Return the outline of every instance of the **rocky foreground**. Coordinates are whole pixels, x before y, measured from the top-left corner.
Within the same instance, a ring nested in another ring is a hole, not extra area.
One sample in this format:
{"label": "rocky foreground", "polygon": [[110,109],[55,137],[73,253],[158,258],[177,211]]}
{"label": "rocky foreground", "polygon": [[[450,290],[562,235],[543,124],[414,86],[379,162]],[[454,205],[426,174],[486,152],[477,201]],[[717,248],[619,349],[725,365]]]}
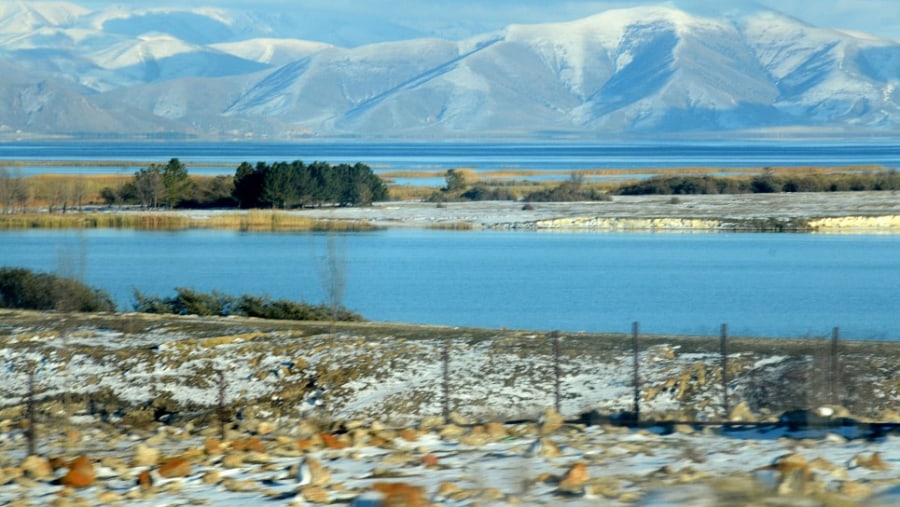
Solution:
{"label": "rocky foreground", "polygon": [[555,340],[544,333],[375,324],[290,323],[249,319],[124,315],[75,315],[0,311],[0,363],[5,376],[0,391],[0,505],[326,505],[330,504],[379,505],[897,505],[900,501],[900,436],[896,432],[900,394],[898,343],[842,343],[836,405],[821,345],[792,340],[733,339],[726,372],[730,407],[724,411],[721,364],[715,339],[645,336],[640,345],[640,427],[632,428],[634,395],[630,341],[622,335],[571,335]]}

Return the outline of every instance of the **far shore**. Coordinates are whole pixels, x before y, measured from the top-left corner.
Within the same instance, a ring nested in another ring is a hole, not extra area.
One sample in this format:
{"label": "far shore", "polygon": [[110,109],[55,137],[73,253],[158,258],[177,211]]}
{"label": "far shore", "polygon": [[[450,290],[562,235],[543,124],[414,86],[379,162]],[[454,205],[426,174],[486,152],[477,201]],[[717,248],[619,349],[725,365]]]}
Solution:
{"label": "far shore", "polygon": [[900,196],[890,191],[866,192],[832,192],[657,196],[613,196],[610,201],[527,203],[516,201],[476,201],[436,203],[421,201],[389,201],[361,207],[326,207],[289,210],[238,210],[234,209],[155,211],[120,208],[94,208],[91,212],[41,213],[26,215],[0,215],[0,229],[65,228],[208,229],[264,231],[360,231],[390,228],[410,228],[456,230],[531,230],[599,232],[624,231],[678,231],[695,232],[737,231],[758,232],[900,233]]}

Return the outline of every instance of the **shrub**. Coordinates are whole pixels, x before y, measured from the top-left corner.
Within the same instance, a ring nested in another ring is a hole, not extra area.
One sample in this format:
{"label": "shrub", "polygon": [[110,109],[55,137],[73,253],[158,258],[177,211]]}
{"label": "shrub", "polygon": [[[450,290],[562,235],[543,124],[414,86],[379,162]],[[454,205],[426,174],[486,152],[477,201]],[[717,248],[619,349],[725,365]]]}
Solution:
{"label": "shrub", "polygon": [[236,298],[216,291],[204,293],[179,286],[174,297],[166,298],[145,295],[135,290],[135,311],[143,313],[189,315],[212,316],[225,316],[234,315],[277,320],[320,321],[336,320],[341,321],[360,321],[365,320],[359,315],[341,307],[334,311],[327,305],[313,305],[308,303],[285,300],[272,300],[268,298],[249,295],[243,295]]}
{"label": "shrub", "polygon": [[24,268],[0,268],[0,307],[47,311],[52,310],[86,312],[114,312],[116,308],[110,296],[104,291],[90,287],[77,280],[48,273],[36,273]]}

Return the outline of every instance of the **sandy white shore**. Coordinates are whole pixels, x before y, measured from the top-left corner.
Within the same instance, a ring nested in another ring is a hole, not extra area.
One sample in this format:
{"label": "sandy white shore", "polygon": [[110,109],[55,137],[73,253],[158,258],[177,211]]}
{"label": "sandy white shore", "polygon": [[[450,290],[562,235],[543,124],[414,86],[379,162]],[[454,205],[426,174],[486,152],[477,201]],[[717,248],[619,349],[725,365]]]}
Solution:
{"label": "sandy white shore", "polygon": [[[715,229],[724,224],[746,223],[773,220],[788,223],[792,221],[827,219],[816,223],[816,227],[823,232],[862,231],[900,233],[900,195],[894,192],[845,192],[841,193],[816,193],[666,196],[615,196],[608,202],[532,203],[532,209],[525,210],[522,202],[501,201],[445,203],[440,205],[422,202],[391,202],[377,203],[370,207],[305,209],[297,212],[315,218],[345,220],[364,220],[383,227],[448,227],[458,224],[468,224],[474,228],[529,229],[547,228],[568,229],[660,229],[658,219],[671,219],[671,228],[692,229]],[[631,221],[629,226],[609,227],[610,220]]]}

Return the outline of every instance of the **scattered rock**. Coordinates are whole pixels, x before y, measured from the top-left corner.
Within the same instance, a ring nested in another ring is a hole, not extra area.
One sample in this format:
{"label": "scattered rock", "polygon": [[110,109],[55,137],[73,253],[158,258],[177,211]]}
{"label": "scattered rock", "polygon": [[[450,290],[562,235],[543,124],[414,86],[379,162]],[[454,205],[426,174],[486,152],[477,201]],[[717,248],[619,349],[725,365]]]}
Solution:
{"label": "scattered rock", "polygon": [[424,467],[431,468],[437,468],[439,465],[439,460],[437,456],[432,453],[427,453],[422,458],[422,463]]}
{"label": "scattered rock", "polygon": [[296,469],[292,469],[292,475],[299,485],[310,485],[321,486],[327,484],[331,481],[331,474],[322,464],[319,460],[309,457],[302,459],[300,463],[296,465]]}
{"label": "scattered rock", "polygon": [[175,457],[167,460],[160,466],[157,472],[162,478],[173,478],[186,477],[190,475],[192,471],[191,465],[188,460],[182,457]]}
{"label": "scattered rock", "polygon": [[543,435],[548,435],[557,431],[564,424],[564,419],[555,409],[549,408],[544,413],[539,423],[539,432]]}
{"label": "scattered rock", "polygon": [[150,467],[155,466],[159,463],[160,452],[158,449],[141,444],[139,444],[135,449],[135,453],[133,458],[132,465],[136,467]]}
{"label": "scattered rock", "polygon": [[882,471],[887,470],[890,468],[888,464],[883,461],[879,452],[874,452],[868,455],[863,453],[859,454],[850,460],[847,467],[852,469],[859,467],[874,471]]}
{"label": "scattered rock", "polygon": [[577,462],[566,471],[559,483],[557,490],[560,493],[568,495],[583,495],[585,492],[585,485],[589,478],[588,468],[586,462]]}
{"label": "scattered rock", "polygon": [[51,465],[50,461],[44,458],[34,455],[28,455],[19,466],[25,477],[36,479],[44,479],[52,477],[54,469]]}
{"label": "scattered rock", "polygon": [[331,449],[337,450],[344,449],[349,447],[349,443],[344,441],[333,435],[328,433],[323,433],[319,435],[325,447]]}
{"label": "scattered rock", "polygon": [[382,483],[373,483],[372,490],[381,493],[385,496],[384,505],[388,506],[407,507],[426,507],[428,504],[423,488],[405,483]]}
{"label": "scattered rock", "polygon": [[756,416],[750,408],[746,401],[742,401],[734,406],[728,414],[728,420],[732,422],[755,422],[758,420]]}
{"label": "scattered rock", "polygon": [[324,487],[313,485],[304,486],[304,487],[299,491],[304,500],[312,503],[323,504],[328,504],[331,500],[329,492]]}
{"label": "scattered rock", "polygon": [[71,488],[86,488],[91,486],[95,483],[96,475],[94,469],[93,462],[87,457],[82,455],[76,458],[70,463],[68,472],[61,478],[60,483],[64,486]]}

